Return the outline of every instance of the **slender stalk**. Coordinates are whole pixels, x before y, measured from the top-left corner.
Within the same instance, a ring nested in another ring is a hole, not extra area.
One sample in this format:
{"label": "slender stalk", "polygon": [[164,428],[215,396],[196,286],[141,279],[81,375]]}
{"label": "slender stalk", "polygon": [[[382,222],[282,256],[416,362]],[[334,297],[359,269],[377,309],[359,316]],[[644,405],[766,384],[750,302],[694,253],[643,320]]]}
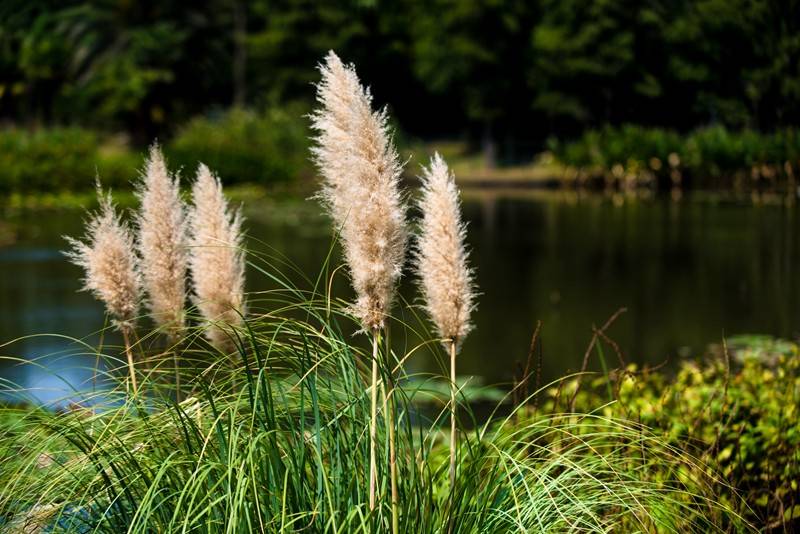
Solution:
{"label": "slender stalk", "polygon": [[386,335],[386,339],[385,343],[386,347],[388,375],[388,386],[385,397],[385,409],[388,415],[388,421],[390,464],[391,497],[392,513],[392,534],[399,534],[399,500],[397,484],[396,441],[395,435],[396,431],[395,426],[396,422],[395,405],[393,395],[395,386],[392,361],[391,360],[391,348],[389,336],[389,327],[385,327]]}
{"label": "slender stalk", "polygon": [[376,452],[377,424],[377,405],[378,359],[378,330],[373,330],[373,348],[372,365],[371,388],[371,407],[370,430],[370,465],[369,488],[369,503],[371,511],[375,509],[376,497],[377,475]]}
{"label": "slender stalk", "polygon": [[128,329],[127,327],[122,327],[121,330],[123,336],[129,371],[134,395],[136,395],[138,391],[137,381],[136,379],[134,363],[129,336]]}
{"label": "slender stalk", "polygon": [[449,343],[450,355],[450,382],[451,398],[450,407],[451,411],[450,418],[451,425],[450,454],[450,468],[449,470],[451,491],[455,489],[456,463],[457,440],[456,417],[456,395],[457,391],[456,380],[456,342],[453,338]]}
{"label": "slender stalk", "polygon": [[175,346],[172,352],[174,368],[175,378],[175,382],[176,402],[179,403],[182,401],[181,384],[178,353],[177,352],[177,347]]}

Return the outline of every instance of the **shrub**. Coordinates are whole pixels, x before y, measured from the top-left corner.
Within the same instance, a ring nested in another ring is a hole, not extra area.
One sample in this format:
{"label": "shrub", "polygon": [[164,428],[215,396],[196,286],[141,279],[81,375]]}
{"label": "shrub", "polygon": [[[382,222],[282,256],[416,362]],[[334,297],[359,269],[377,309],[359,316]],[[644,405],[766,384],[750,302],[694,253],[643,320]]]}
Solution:
{"label": "shrub", "polygon": [[751,130],[731,131],[721,126],[714,126],[698,129],[686,135],[669,130],[632,125],[626,125],[619,127],[607,127],[597,130],[589,130],[576,140],[563,142],[553,139],[549,141],[549,148],[563,165],[580,169],[590,176],[601,176],[619,178],[628,174],[642,179],[656,177],[675,181],[687,176],[700,185],[722,182],[731,184],[735,179],[750,178],[772,180],[796,173],[800,163],[800,138],[796,130],[790,128],[768,134],[759,133]]}
{"label": "shrub", "polygon": [[301,108],[291,106],[287,108],[272,108],[263,113],[237,109],[233,109],[214,116],[196,118],[180,129],[174,139],[167,145],[166,150],[170,165],[184,166],[184,173],[194,174],[199,160],[214,169],[225,183],[251,182],[265,184],[287,181],[311,173],[307,155],[309,131]]}
{"label": "shrub", "polygon": [[800,352],[794,343],[761,337],[730,339],[729,347],[733,360],[730,372],[724,356],[703,362],[686,361],[681,364],[675,377],[670,380],[664,374],[630,367],[613,380],[614,402],[610,405],[606,378],[598,378],[576,397],[576,411],[590,411],[602,406],[603,414],[610,417],[621,417],[644,424],[673,445],[694,456],[724,477],[742,496],[749,507],[737,510],[756,524],[785,528],[791,531],[800,528],[800,368]]}
{"label": "shrub", "polygon": [[141,158],[129,152],[120,141],[114,138],[101,143],[100,134],[84,129],[71,127],[47,129],[31,131],[13,128],[0,131],[0,192],[63,191],[89,189],[93,186],[96,176],[100,176],[105,186],[115,186],[127,183],[134,176]]}

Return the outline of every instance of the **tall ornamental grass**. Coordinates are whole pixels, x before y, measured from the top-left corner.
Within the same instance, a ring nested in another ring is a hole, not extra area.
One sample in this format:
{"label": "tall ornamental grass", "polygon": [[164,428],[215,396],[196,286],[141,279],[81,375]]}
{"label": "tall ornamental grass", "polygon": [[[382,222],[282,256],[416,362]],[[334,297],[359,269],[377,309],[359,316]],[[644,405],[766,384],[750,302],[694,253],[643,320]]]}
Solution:
{"label": "tall ornamental grass", "polygon": [[[215,358],[199,342],[180,353],[188,373],[195,372],[185,387],[194,393],[178,404],[171,385],[158,378],[158,355],[150,355],[149,365],[156,370],[141,381],[149,396],[129,396],[122,388],[87,396],[81,404],[61,413],[33,407],[11,419],[11,408],[3,409],[0,448],[6,459],[0,466],[0,513],[7,526],[38,525],[62,532],[385,532],[392,528],[392,503],[379,497],[373,510],[370,506],[370,446],[371,410],[367,350],[353,344],[352,331],[359,323],[346,304],[324,293],[325,280],[318,286],[296,287],[284,282],[252,299],[251,319],[236,328],[236,360]],[[695,459],[670,446],[639,425],[594,414],[543,415],[520,422],[514,415],[490,418],[485,424],[464,428],[457,457],[458,492],[450,492],[448,447],[441,435],[448,411],[421,411],[419,401],[431,395],[425,384],[433,375],[404,376],[420,386],[396,389],[397,515],[401,532],[708,532],[723,531],[726,525],[747,527],[712,497],[712,484],[719,484]],[[376,434],[381,451],[388,451],[388,418],[378,418]],[[379,496],[389,494],[389,465],[378,461]],[[255,259],[253,268],[276,282],[284,277]],[[108,345],[100,356],[107,359],[113,377],[114,347]],[[194,328],[189,335],[201,341],[202,329]],[[392,372],[381,360],[381,375]],[[466,418],[475,418],[465,406]]]}
{"label": "tall ornamental grass", "polygon": [[[220,180],[201,164],[192,188],[190,205],[185,212],[177,183],[157,149],[152,150],[140,192],[137,242],[106,196],[101,198],[101,210],[89,220],[85,241],[72,241],[71,259],[86,269],[86,288],[101,300],[124,337],[124,350],[102,341],[95,349],[76,339],[75,345],[105,364],[94,370],[111,389],[76,393],[65,409],[0,407],[0,526],[13,532],[362,532],[707,532],[749,528],[730,508],[714,499],[714,487],[723,484],[703,464],[665,443],[640,425],[592,413],[529,415],[523,400],[505,417],[492,414],[481,423],[465,404],[463,426],[456,418],[455,353],[471,327],[469,317],[476,301],[455,183],[442,158],[435,157],[423,177],[421,230],[416,257],[427,312],[437,331],[433,338],[398,355],[392,351],[387,330],[424,332],[426,320],[404,323],[390,315],[404,260],[407,235],[404,195],[399,184],[400,166],[383,111],[373,111],[371,97],[350,67],[330,52],[320,70],[319,108],[312,118],[317,135],[314,155],[324,180],[322,198],[334,222],[355,294],[355,302],[344,301],[329,292],[341,270],[324,265],[320,275],[298,287],[272,265],[270,258],[244,254],[241,214],[228,206]],[[424,347],[442,341],[450,355],[450,402],[437,409],[426,408],[438,377],[406,374],[403,364]],[[142,272],[155,331],[167,329],[174,342],[169,352],[157,347],[144,321],[135,337]],[[267,277],[271,290],[244,295],[245,261],[254,275]],[[3,396],[24,402],[30,393],[0,381]],[[416,318],[416,307],[405,305],[402,316]],[[193,307],[184,306],[186,287],[191,287]],[[352,334],[368,331],[372,347]],[[134,390],[127,389],[121,369],[126,369]],[[379,413],[379,388],[385,396]]]}
{"label": "tall ornamental grass", "polygon": [[[371,94],[360,82],[353,66],[344,64],[331,50],[320,67],[322,78],[316,89],[319,107],[312,116],[312,126],[317,133],[316,144],[312,151],[324,181],[320,197],[336,225],[344,251],[356,297],[351,310],[372,337],[372,371],[370,387],[372,409],[370,439],[370,507],[375,507],[377,479],[376,427],[380,337],[385,328],[405,257],[407,235],[405,207],[399,185],[402,167],[388,127],[388,117],[385,110],[373,111]],[[390,464],[394,456],[394,439],[390,443]],[[392,484],[394,488],[395,474],[392,470]],[[396,501],[396,490],[391,495]]]}

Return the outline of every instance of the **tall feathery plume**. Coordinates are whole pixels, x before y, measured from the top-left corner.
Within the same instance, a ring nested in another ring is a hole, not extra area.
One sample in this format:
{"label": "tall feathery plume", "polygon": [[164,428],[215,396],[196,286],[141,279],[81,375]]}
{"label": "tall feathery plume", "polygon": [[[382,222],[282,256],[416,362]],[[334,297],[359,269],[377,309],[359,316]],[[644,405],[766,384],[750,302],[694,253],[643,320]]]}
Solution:
{"label": "tall feathery plume", "polygon": [[230,209],[224,196],[220,180],[204,165],[200,164],[192,190],[192,204],[189,210],[190,240],[189,262],[193,284],[193,301],[208,324],[205,334],[208,340],[220,350],[228,350],[231,346],[228,327],[240,325],[245,312],[244,291],[245,274],[241,212]]}
{"label": "tall feathery plume", "polygon": [[[371,93],[362,86],[352,65],[344,65],[337,55],[330,51],[320,69],[322,79],[317,87],[317,100],[320,106],[312,116],[313,127],[317,132],[316,145],[312,150],[323,179],[321,197],[339,231],[356,297],[352,312],[372,335],[373,349],[371,395],[370,460],[370,509],[375,507],[377,480],[376,457],[376,438],[378,366],[378,341],[390,309],[404,260],[407,237],[405,210],[399,184],[402,167],[391,138],[385,110],[373,111]],[[393,440],[390,435],[390,459],[392,475],[393,525],[396,526],[396,484],[394,479]]]}
{"label": "tall feathery plume", "polygon": [[442,157],[437,152],[432,159],[429,168],[423,169],[422,184],[422,195],[417,205],[422,214],[420,234],[416,249],[416,266],[428,313],[450,355],[451,415],[450,477],[451,487],[455,485],[455,467],[457,438],[456,429],[456,354],[462,341],[471,329],[470,315],[475,305],[475,289],[472,270],[468,267],[468,253],[465,247],[466,227],[461,220],[459,194],[453,176]]}
{"label": "tall feathery plume", "polygon": [[[184,308],[186,299],[187,235],[184,204],[181,199],[178,176],[170,176],[161,149],[155,143],[151,148],[137,192],[140,204],[136,222],[138,231],[137,244],[142,264],[142,276],[150,313],[156,324],[164,329],[171,343],[176,342],[184,326]],[[172,347],[176,397],[180,402],[181,392],[180,374],[177,348]]]}
{"label": "tall feathery plume", "polygon": [[152,145],[137,193],[141,205],[136,220],[138,231],[137,245],[141,259],[143,284],[147,294],[147,304],[154,320],[174,339],[184,326],[184,307],[186,299],[187,244],[187,231],[185,221],[185,208],[180,196],[179,179],[168,172],[164,158],[158,145]]}
{"label": "tall feathery plume", "polygon": [[124,339],[131,383],[134,393],[138,390],[130,339],[134,328],[141,298],[141,281],[132,233],[127,225],[120,218],[116,211],[110,194],[104,195],[98,187],[99,210],[91,215],[86,224],[86,234],[83,241],[66,237],[72,248],[65,254],[75,264],[84,269],[83,290],[89,291],[99,300],[103,302],[116,327],[121,331]]}

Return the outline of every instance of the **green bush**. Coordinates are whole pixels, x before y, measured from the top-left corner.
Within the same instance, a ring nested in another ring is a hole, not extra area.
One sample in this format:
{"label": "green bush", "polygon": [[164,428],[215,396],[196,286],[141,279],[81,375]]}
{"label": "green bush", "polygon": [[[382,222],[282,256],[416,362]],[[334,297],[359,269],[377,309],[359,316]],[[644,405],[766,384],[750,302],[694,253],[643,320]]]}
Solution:
{"label": "green bush", "polygon": [[250,111],[234,109],[213,117],[196,118],[180,129],[175,138],[167,144],[166,151],[172,165],[182,166],[185,172],[193,173],[200,160],[219,174],[224,183],[248,182],[265,184],[288,181],[311,172],[307,154],[309,130],[302,109],[291,107],[287,109],[274,108],[260,114]]}
{"label": "green bush", "polygon": [[608,127],[597,130],[589,130],[576,140],[564,142],[553,139],[549,142],[549,148],[563,165],[582,169],[584,173],[593,176],[647,175],[668,178],[689,176],[699,184],[748,176],[772,180],[796,172],[800,164],[800,138],[797,131],[791,128],[768,134],[759,133],[751,130],[731,131],[721,126],[702,128],[685,135],[669,130],[631,125]]}
{"label": "green bush", "polygon": [[79,128],[54,128],[32,131],[13,129],[0,130],[0,193],[38,191],[65,191],[91,189],[98,175],[105,186],[116,186],[125,184],[135,176],[136,169],[140,164],[140,158],[126,149],[123,144],[113,139],[102,144],[99,133]]}
{"label": "green bush", "polygon": [[[578,393],[575,406],[577,411],[589,411],[601,408],[605,416],[626,418],[648,426],[668,442],[692,455],[724,477],[741,495],[750,508],[737,511],[756,524],[784,527],[791,531],[800,528],[800,392],[800,352],[794,343],[758,337],[732,339],[729,346],[732,362],[721,357],[701,363],[688,361],[682,363],[674,379],[669,379],[663,373],[642,371],[632,366],[612,380],[614,402],[609,405],[608,381],[605,377],[597,379]],[[562,400],[569,397],[561,391]]]}

